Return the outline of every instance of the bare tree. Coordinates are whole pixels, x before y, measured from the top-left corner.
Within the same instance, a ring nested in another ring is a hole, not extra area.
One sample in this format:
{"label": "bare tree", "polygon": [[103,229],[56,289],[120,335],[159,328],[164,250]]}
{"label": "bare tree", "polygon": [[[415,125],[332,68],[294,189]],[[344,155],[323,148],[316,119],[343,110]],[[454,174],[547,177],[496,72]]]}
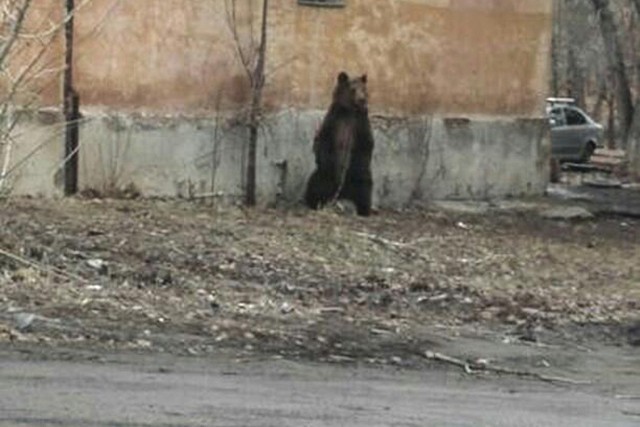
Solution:
{"label": "bare tree", "polygon": [[632,172],[640,178],[640,0],[591,0],[587,2],[580,0],[556,0],[553,54],[553,85],[554,93],[561,96],[570,96],[576,98],[580,104],[598,119],[607,124],[610,147],[626,149]]}
{"label": "bare tree", "polygon": [[[635,59],[638,76],[637,85],[639,86],[636,88],[638,98],[635,105],[634,115],[629,134],[628,154],[630,165],[630,171],[635,179],[640,179],[640,52],[635,51],[638,56]],[[640,22],[640,0],[632,0],[633,5],[636,13],[636,17]]]}
{"label": "bare tree", "polygon": [[256,200],[257,184],[256,180],[257,172],[257,144],[262,112],[263,91],[265,84],[265,74],[268,32],[269,0],[262,0],[260,18],[260,30],[256,40],[253,27],[254,7],[256,3],[252,0],[244,0],[244,12],[248,14],[248,22],[243,24],[239,18],[240,0],[225,0],[227,23],[232,35],[234,45],[238,59],[247,77],[250,88],[250,104],[248,110],[247,126],[249,131],[245,202],[246,206],[256,206]]}
{"label": "bare tree", "polygon": [[[71,18],[72,14],[60,13],[60,19],[49,17],[42,19],[35,25],[29,19],[35,8],[36,0],[4,0],[0,8],[0,154],[1,158],[0,181],[0,191],[5,192],[9,191],[8,177],[17,169],[11,164],[16,142],[15,131],[19,122],[30,109],[37,106],[43,85],[50,81],[53,76],[59,76],[65,69],[57,65],[57,61],[47,61],[47,55],[59,35]],[[64,11],[64,3],[60,1],[60,10]],[[21,159],[17,164],[24,164],[27,159]],[[82,6],[91,0],[82,0]]]}
{"label": "bare tree", "polygon": [[610,67],[615,76],[616,80],[615,88],[618,101],[618,111],[620,116],[622,131],[622,142],[626,145],[633,119],[634,113],[634,106],[630,80],[628,75],[623,46],[618,29],[619,25],[616,21],[615,15],[609,0],[590,0],[593,6],[599,21],[601,32],[605,45],[605,49]]}
{"label": "bare tree", "polygon": [[14,76],[9,67],[10,60],[23,30],[28,10],[31,6],[32,0],[13,0],[5,3],[0,10],[0,78],[4,86],[3,91],[0,95],[0,152],[2,156],[2,168],[0,172],[0,191],[6,191],[7,174],[12,156],[13,140],[10,135],[16,124],[16,117],[14,111],[14,99],[19,90],[21,82],[26,76],[26,71]]}

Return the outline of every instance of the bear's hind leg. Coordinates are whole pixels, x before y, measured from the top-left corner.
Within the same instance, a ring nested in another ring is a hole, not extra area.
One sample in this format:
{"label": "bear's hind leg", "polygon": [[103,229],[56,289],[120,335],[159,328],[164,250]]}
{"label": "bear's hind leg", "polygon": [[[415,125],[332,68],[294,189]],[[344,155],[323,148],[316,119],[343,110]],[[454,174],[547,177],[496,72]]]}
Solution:
{"label": "bear's hind leg", "polygon": [[353,174],[348,174],[342,189],[340,197],[344,199],[352,201],[356,207],[357,213],[360,216],[369,216],[371,212],[373,182],[369,174],[365,173],[363,177],[353,178]]}
{"label": "bear's hind leg", "polygon": [[317,210],[320,206],[321,202],[320,187],[321,183],[320,182],[319,173],[316,169],[312,174],[308,181],[307,188],[305,194],[305,203],[310,209]]}
{"label": "bear's hind leg", "polygon": [[310,177],[305,195],[305,202],[308,207],[315,210],[322,208],[334,198],[337,190],[337,185],[332,175],[333,174],[326,173],[316,170]]}
{"label": "bear's hind leg", "polygon": [[372,192],[373,186],[372,181],[362,181],[356,190],[353,195],[352,200],[356,206],[358,216],[370,216],[371,212],[372,198]]}

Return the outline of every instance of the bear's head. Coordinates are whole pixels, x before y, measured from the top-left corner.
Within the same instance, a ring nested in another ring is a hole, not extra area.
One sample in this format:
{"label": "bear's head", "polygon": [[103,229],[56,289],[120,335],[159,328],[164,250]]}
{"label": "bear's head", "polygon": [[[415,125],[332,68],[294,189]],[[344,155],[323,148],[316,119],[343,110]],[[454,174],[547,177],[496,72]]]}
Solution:
{"label": "bear's head", "polygon": [[338,76],[337,83],[333,95],[333,102],[338,104],[343,107],[349,109],[356,109],[362,111],[366,111],[368,107],[367,75],[365,74],[360,77],[351,79],[346,72],[341,72]]}

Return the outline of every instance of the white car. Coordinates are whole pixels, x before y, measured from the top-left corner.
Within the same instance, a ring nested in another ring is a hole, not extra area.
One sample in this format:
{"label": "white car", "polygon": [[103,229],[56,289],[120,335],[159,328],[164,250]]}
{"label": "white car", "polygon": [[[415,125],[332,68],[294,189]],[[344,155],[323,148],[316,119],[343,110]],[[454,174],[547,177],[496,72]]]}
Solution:
{"label": "white car", "polygon": [[551,129],[552,156],[562,162],[576,162],[585,163],[589,161],[596,149],[602,147],[603,127],[592,119],[582,110],[575,105],[575,100],[568,98],[548,98],[546,110]]}

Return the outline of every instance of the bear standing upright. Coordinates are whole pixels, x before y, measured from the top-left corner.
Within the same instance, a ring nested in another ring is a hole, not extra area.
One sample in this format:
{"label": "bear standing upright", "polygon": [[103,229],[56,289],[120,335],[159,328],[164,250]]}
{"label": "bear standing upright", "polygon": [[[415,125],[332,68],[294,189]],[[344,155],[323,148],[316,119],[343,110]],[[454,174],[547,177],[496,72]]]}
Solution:
{"label": "bear standing upright", "polygon": [[313,209],[317,209],[337,199],[347,199],[355,203],[358,215],[370,216],[373,184],[371,169],[371,164],[374,142],[368,112],[367,75],[352,79],[344,72],[340,72],[333,94],[333,101],[314,140],[313,150],[315,155],[316,167],[308,182],[305,197],[306,205]]}

